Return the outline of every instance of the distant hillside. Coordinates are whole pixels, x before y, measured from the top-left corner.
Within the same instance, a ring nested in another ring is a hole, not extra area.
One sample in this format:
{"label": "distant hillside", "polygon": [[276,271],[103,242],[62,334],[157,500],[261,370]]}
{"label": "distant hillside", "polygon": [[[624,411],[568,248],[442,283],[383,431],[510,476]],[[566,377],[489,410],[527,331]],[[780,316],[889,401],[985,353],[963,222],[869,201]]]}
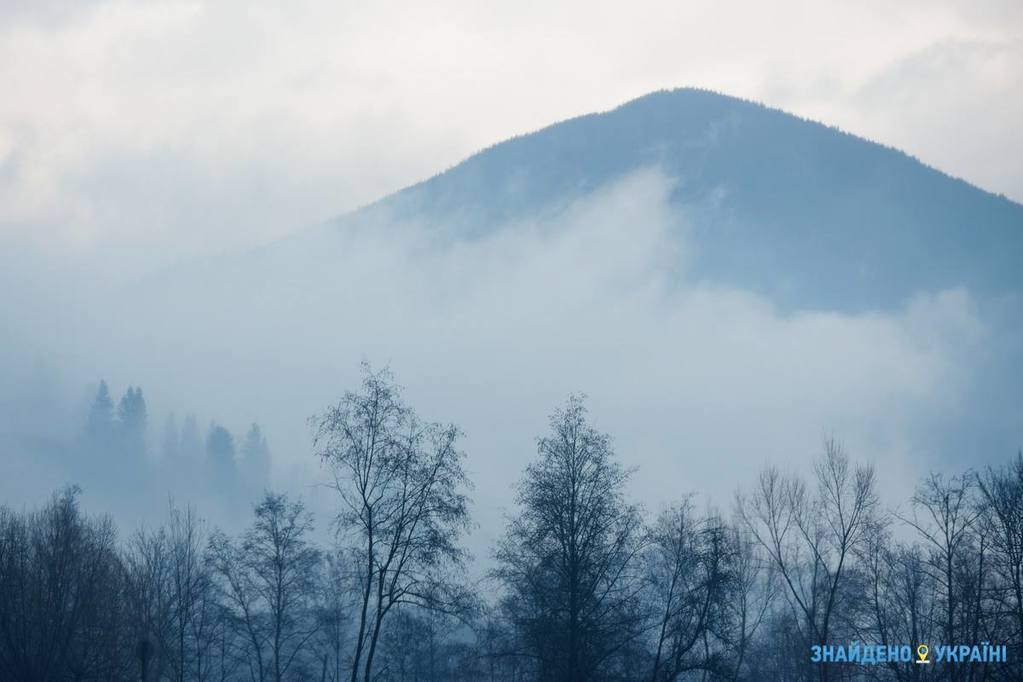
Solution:
{"label": "distant hillside", "polygon": [[680,182],[671,200],[686,209],[693,232],[693,277],[742,286],[768,295],[783,306],[851,309],[890,308],[914,293],[963,286],[978,294],[1015,294],[1023,290],[1023,206],[932,169],[901,152],[762,105],[706,91],[683,89],[652,93],[605,113],[581,116],[493,146],[442,173],[339,220],[343,224],[381,214],[449,226],[456,234],[474,237],[507,223],[540,215],[641,167],[657,166]]}

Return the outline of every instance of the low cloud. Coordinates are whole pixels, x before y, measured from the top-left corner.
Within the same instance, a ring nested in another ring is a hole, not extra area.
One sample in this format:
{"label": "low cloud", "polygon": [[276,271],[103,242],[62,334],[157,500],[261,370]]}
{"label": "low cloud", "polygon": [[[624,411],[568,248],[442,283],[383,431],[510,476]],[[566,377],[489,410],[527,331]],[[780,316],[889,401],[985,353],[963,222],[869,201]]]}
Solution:
{"label": "low cloud", "polygon": [[440,225],[376,223],[359,227],[329,228],[243,258],[216,260],[98,298],[48,328],[44,344],[72,385],[105,377],[115,385],[143,385],[158,428],[166,411],[195,410],[241,431],[254,419],[263,424],[275,455],[275,481],[307,491],[320,474],[310,452],[306,418],[357,385],[359,360],[392,367],[413,405],[428,419],[457,422],[465,430],[483,543],[494,536],[523,466],[532,458],[550,411],[573,392],[586,392],[596,425],[612,434],[623,462],[639,467],[633,492],[653,507],[693,490],[727,508],[732,493],[769,460],[791,468],[805,468],[825,435],[835,434],[860,458],[878,464],[886,491],[899,498],[919,470],[948,460],[930,434],[935,424],[964,417],[964,399],[975,387],[973,369],[992,333],[967,291],[921,292],[892,313],[782,312],[760,295],[690,278],[686,268],[688,217],[667,200],[674,180],[647,169],[579,200],[554,216],[498,227],[471,241],[454,238]]}

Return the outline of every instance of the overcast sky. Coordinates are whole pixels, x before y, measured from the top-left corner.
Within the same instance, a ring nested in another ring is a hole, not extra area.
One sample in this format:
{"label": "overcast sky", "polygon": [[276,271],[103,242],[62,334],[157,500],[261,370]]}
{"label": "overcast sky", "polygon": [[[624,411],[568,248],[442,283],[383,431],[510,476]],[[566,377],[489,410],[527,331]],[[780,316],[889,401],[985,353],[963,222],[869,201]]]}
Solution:
{"label": "overcast sky", "polygon": [[0,246],[27,245],[61,258],[103,255],[124,270],[142,270],[183,258],[261,243],[365,203],[453,164],[482,147],[573,115],[609,108],[654,89],[693,85],[751,98],[904,150],[945,171],[1021,202],[1023,192],[1023,5],[1017,0],[861,0],[852,3],[815,0],[668,2],[490,2],[445,0],[430,3],[227,0],[4,0],[0,5]]}

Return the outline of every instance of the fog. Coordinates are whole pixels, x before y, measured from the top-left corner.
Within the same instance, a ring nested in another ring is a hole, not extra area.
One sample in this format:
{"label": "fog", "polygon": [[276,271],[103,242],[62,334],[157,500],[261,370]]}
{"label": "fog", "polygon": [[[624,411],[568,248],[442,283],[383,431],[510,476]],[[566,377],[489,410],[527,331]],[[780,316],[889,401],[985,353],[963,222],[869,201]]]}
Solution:
{"label": "fog", "polygon": [[[636,467],[631,493],[652,510],[691,491],[727,512],[736,487],[746,485],[767,461],[798,470],[819,454],[823,437],[834,434],[858,460],[877,463],[881,490],[894,505],[922,470],[1000,458],[1014,451],[1019,412],[994,400],[976,405],[992,350],[1019,347],[989,306],[966,290],[922,291],[887,312],[782,311],[762,295],[691,277],[686,268],[691,215],[668,200],[675,179],[649,167],[529,221],[497,226],[470,240],[442,225],[391,221],[383,210],[364,220],[326,224],[264,249],[203,261],[118,285],[84,272],[9,267],[0,299],[5,319],[0,398],[0,432],[10,444],[1,463],[0,497],[13,504],[31,504],[65,481],[73,446],[60,458],[41,458],[32,447],[80,434],[99,379],[108,381],[114,401],[129,385],[143,387],[149,411],[147,456],[157,460],[166,416],[195,414],[202,433],[213,419],[241,439],[252,422],[260,423],[274,456],[270,484],[310,499],[321,518],[329,518],[334,504],[312,452],[307,419],[358,386],[360,361],[392,369],[409,402],[427,419],[458,424],[463,430],[478,527],[472,545],[484,558],[513,500],[513,485],[535,453],[535,439],[545,431],[547,415],[571,393],[585,393],[595,425],[611,434],[623,464]],[[219,493],[181,485],[166,476],[152,479],[137,509],[85,489],[88,507],[122,516],[127,525],[163,514],[167,494],[196,503],[216,522],[232,525],[231,508],[202,497]],[[138,487],[125,470],[110,470],[116,489]],[[170,469],[198,465],[184,460],[161,465]],[[981,433],[968,453],[958,447]]]}

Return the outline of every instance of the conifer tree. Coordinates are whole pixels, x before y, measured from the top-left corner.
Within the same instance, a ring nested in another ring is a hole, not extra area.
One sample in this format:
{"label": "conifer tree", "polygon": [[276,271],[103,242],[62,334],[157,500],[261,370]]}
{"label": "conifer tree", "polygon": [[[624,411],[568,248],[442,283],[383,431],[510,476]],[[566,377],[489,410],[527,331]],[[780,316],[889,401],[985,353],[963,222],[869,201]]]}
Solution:
{"label": "conifer tree", "polygon": [[98,446],[104,446],[108,445],[113,432],[113,411],[114,407],[106,382],[102,379],[89,411],[86,428],[87,435],[92,444]]}
{"label": "conifer tree", "polygon": [[218,487],[233,485],[237,482],[237,471],[235,461],[235,445],[234,438],[226,428],[214,422],[211,425],[207,436],[206,445],[207,462],[210,470],[211,482]]}
{"label": "conifer tree", "polygon": [[271,458],[267,442],[258,424],[253,423],[247,433],[241,448],[241,458],[245,473],[246,481],[251,489],[260,489],[266,487],[269,479],[270,462]]}
{"label": "conifer tree", "polygon": [[147,420],[147,410],[141,388],[129,387],[119,402],[117,410],[122,444],[127,452],[133,455],[141,454],[144,449],[144,439]]}

